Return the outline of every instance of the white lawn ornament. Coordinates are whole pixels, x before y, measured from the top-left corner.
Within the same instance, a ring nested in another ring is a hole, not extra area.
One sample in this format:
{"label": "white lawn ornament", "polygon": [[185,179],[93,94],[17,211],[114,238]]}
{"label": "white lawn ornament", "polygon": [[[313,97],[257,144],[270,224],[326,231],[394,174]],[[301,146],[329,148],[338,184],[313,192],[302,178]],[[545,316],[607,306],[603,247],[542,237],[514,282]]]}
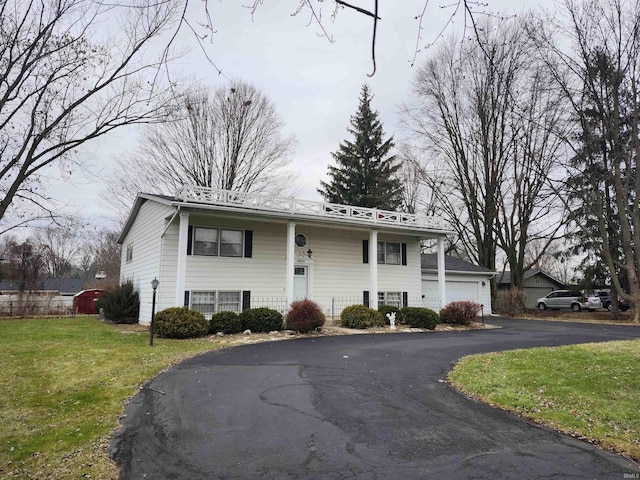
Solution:
{"label": "white lawn ornament", "polygon": [[390,329],[394,329],[396,328],[395,326],[396,312],[390,312],[386,314],[386,315],[390,322]]}

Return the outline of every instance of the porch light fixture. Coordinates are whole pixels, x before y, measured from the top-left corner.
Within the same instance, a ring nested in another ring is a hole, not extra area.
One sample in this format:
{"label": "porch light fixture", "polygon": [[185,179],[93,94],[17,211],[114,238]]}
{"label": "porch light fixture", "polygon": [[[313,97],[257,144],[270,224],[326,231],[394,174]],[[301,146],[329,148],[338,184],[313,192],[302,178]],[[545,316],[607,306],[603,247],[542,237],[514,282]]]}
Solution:
{"label": "porch light fixture", "polygon": [[154,318],[155,314],[156,296],[156,291],[159,285],[159,281],[155,277],[151,284],[153,290],[152,301],[151,321],[150,332],[150,346],[154,346],[153,345],[155,322]]}
{"label": "porch light fixture", "polygon": [[309,248],[306,253],[308,257],[308,258],[312,258],[312,253],[313,253],[311,249]]}

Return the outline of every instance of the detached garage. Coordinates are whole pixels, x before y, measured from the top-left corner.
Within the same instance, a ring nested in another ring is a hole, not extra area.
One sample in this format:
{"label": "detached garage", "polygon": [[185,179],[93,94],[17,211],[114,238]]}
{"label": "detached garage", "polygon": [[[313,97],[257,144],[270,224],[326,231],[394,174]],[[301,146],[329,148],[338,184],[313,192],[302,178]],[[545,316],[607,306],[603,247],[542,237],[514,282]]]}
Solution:
{"label": "detached garage", "polygon": [[[490,279],[495,276],[495,272],[455,257],[445,256],[445,262],[446,304],[455,301],[472,301],[483,305],[486,313],[492,312],[491,301]],[[424,306],[438,311],[440,303],[439,299],[437,277],[437,254],[422,254],[421,258],[422,280],[422,296]]]}

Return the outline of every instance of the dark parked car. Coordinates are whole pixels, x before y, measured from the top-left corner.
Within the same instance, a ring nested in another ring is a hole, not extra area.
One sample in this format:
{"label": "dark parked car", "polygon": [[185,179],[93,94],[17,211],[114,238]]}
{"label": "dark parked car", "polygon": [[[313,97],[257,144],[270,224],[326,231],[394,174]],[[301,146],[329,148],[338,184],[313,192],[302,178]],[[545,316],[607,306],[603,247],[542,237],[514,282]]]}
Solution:
{"label": "dark parked car", "polygon": [[[612,310],[612,305],[611,294],[609,290],[600,290],[595,293],[600,297],[602,303],[602,307],[610,311]],[[618,295],[618,306],[621,311],[627,311],[630,307],[629,303],[623,299]]]}
{"label": "dark parked car", "polygon": [[569,308],[578,313],[587,302],[586,297],[580,291],[564,290],[558,290],[550,293],[544,297],[537,299],[536,302],[537,308],[541,310]]}

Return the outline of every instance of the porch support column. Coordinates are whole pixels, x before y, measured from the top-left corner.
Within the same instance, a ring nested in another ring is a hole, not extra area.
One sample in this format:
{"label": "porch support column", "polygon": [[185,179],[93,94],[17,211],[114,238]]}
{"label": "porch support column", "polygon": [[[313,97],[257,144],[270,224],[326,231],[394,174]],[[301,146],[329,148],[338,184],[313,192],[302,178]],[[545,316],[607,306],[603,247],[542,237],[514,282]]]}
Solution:
{"label": "porch support column", "polygon": [[374,230],[370,232],[369,245],[369,263],[370,275],[369,298],[369,307],[377,310],[378,306],[378,279],[377,244],[378,232]]}
{"label": "porch support column", "polygon": [[439,237],[437,247],[437,267],[438,287],[440,303],[440,308],[443,309],[446,305],[445,261],[445,248],[444,241],[445,237]]}
{"label": "porch support column", "polygon": [[189,214],[185,212],[181,212],[179,216],[179,232],[178,241],[177,264],[176,281],[175,306],[183,306],[185,296],[184,296],[186,281],[185,283],[186,275],[187,251],[189,218]]}
{"label": "porch support column", "polygon": [[286,257],[286,282],[285,286],[287,303],[286,307],[287,311],[294,300],[294,276],[295,254],[295,240],[296,224],[293,222],[289,222],[287,230]]}

